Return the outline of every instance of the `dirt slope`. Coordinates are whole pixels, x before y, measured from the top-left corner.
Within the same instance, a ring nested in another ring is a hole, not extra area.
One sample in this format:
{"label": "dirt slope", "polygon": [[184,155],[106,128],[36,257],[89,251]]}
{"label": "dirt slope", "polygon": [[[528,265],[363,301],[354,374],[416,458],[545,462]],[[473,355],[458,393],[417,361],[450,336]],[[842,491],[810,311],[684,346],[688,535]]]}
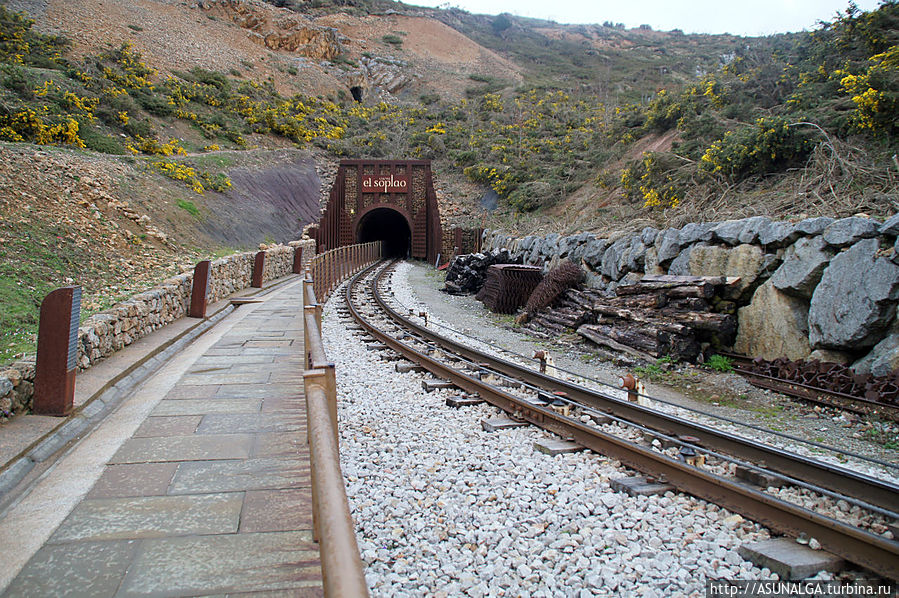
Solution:
{"label": "dirt slope", "polygon": [[[146,63],[163,73],[200,67],[227,73],[233,70],[257,81],[271,79],[281,93],[331,94],[357,84],[376,86],[386,75],[401,75],[404,84],[390,92],[413,99],[422,93],[436,92],[446,97],[461,97],[470,73],[486,75],[516,83],[522,79],[517,66],[434,19],[395,14],[360,16],[333,14],[313,18],[255,0],[223,5],[208,4],[205,10],[196,3],[171,0],[10,0],[7,5],[16,10],[26,10],[35,18],[40,31],[67,36],[73,43],[73,56],[93,55],[108,47],[130,42],[143,54]],[[286,36],[298,22],[302,29],[337,29],[336,47],[331,50],[343,58],[329,62],[301,47],[294,50],[272,49],[271,33]],[[386,44],[382,37],[393,32],[404,40],[401,45]],[[377,60],[368,65],[363,56]]]}

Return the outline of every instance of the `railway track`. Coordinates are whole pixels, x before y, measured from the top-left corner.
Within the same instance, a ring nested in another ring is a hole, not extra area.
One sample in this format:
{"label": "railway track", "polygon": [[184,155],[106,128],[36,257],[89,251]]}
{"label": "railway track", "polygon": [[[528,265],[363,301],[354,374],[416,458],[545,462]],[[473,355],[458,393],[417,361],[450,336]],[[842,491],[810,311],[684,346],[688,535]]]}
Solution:
{"label": "railway track", "polygon": [[[861,415],[870,415],[882,417],[899,422],[899,403],[888,403],[877,399],[845,393],[797,380],[758,372],[752,359],[738,354],[721,353],[733,361],[735,372],[743,376],[753,385],[813,403],[848,411]],[[778,367],[773,367],[769,365],[768,370],[777,371]],[[874,397],[878,393],[871,393]]]}
{"label": "railway track", "polygon": [[[383,263],[360,273],[346,286],[345,295],[348,313],[366,332],[388,348],[465,391],[483,399],[520,420],[536,425],[617,460],[658,480],[667,482],[687,493],[711,501],[789,536],[816,538],[823,548],[882,576],[899,581],[899,541],[888,539],[882,532],[899,519],[899,485],[767,445],[618,398],[566,380],[549,377],[537,371],[450,340],[416,321],[420,316],[404,314],[385,295],[390,264]],[[820,496],[821,500],[852,505],[855,524],[811,510],[783,496]],[[739,469],[752,472],[771,487],[765,489],[742,481],[733,475]],[[691,453],[700,455],[703,459],[687,458]]]}

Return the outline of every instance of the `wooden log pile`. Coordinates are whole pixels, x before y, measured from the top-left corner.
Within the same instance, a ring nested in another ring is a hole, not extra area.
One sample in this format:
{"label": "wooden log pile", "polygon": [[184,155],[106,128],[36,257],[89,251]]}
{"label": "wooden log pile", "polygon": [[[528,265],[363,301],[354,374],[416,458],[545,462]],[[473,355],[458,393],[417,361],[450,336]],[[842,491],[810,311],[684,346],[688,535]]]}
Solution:
{"label": "wooden log pile", "polygon": [[679,360],[694,361],[706,347],[718,348],[732,345],[736,332],[735,304],[722,299],[727,288],[739,282],[737,278],[658,275],[645,277],[636,283],[617,287],[615,296],[609,297],[594,289],[569,289],[550,307],[542,310],[531,317],[525,327],[542,334],[556,335],[576,330],[578,334],[592,342],[616,353],[625,353],[633,357],[650,360],[666,356]]}

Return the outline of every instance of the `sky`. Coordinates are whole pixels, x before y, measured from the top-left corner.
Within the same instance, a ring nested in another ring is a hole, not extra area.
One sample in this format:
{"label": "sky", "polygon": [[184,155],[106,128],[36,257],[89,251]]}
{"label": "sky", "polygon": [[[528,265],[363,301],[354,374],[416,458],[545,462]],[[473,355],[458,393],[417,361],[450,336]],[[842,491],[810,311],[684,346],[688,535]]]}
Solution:
{"label": "sky", "polygon": [[[601,24],[606,21],[621,23],[630,28],[648,23],[655,30],[680,29],[687,33],[729,33],[737,35],[755,36],[815,29],[818,20],[831,21],[836,13],[848,8],[848,0],[448,0],[404,0],[409,4],[436,7],[457,7],[476,14],[499,14],[505,12],[521,16],[553,20],[559,23],[588,23]],[[878,0],[856,0],[857,7],[866,11],[876,9],[880,4]]]}

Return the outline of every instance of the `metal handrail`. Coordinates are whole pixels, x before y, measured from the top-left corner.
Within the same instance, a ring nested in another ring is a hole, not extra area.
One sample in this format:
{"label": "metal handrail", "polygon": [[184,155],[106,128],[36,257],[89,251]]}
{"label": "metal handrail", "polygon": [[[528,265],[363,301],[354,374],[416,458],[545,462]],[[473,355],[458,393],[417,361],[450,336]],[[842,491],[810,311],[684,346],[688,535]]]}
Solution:
{"label": "metal handrail", "polygon": [[369,596],[339,461],[339,440],[337,426],[337,403],[336,380],[334,364],[328,360],[321,333],[322,305],[342,281],[381,257],[381,242],[375,242],[337,248],[315,256],[309,261],[303,286],[305,358],[304,387],[307,412],[307,431],[311,462],[313,505],[313,535],[320,548],[324,595],[329,598],[334,597],[363,598]]}
{"label": "metal handrail", "polygon": [[344,486],[340,465],[337,440],[332,432],[330,411],[327,407],[328,398],[325,389],[318,385],[311,385],[306,390],[307,411],[310,451],[313,456],[312,479],[314,496],[314,517],[320,549],[324,595],[328,597],[364,597],[369,595]]}

